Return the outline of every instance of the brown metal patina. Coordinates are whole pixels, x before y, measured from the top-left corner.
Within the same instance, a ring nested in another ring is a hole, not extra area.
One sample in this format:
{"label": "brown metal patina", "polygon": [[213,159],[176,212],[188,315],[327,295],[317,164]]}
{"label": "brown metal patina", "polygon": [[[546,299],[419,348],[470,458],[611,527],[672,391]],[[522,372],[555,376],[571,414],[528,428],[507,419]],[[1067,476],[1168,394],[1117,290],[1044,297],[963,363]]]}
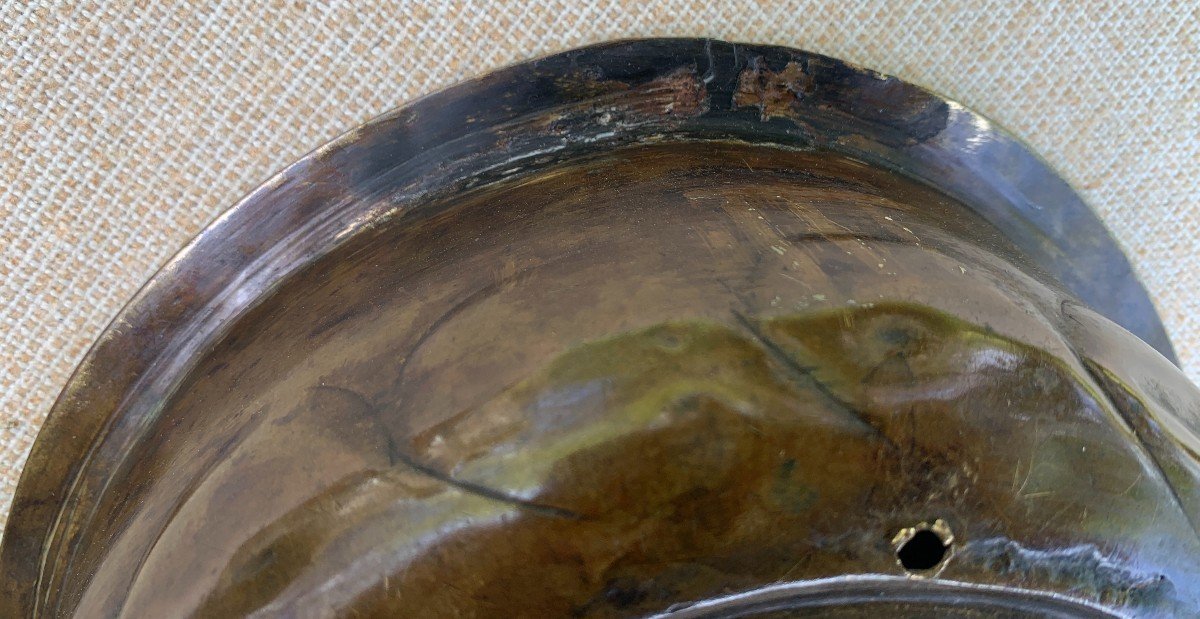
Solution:
{"label": "brown metal patina", "polygon": [[155,277],[106,332],[63,392],[29,459],[0,552],[2,616],[675,616],[873,616],[895,612],[971,616],[1194,615],[1200,608],[1200,394],[1176,369],[1156,314],[1115,244],[1075,194],[1026,149],[970,111],[903,82],[798,50],[696,40],[648,40],[592,47],[513,67],[411,104],[342,138],[291,167],[217,221]]}

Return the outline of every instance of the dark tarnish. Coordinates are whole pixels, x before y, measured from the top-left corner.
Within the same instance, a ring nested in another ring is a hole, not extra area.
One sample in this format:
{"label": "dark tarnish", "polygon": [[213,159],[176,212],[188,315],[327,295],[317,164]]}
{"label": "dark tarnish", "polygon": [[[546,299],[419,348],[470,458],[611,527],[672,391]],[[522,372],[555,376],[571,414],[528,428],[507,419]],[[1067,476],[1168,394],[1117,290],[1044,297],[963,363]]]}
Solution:
{"label": "dark tarnish", "polygon": [[709,110],[708,94],[702,80],[694,68],[681,68],[673,73],[650,82],[643,89],[647,99],[646,103],[631,105],[634,111],[648,117],[685,119],[702,115]]}
{"label": "dark tarnish", "polygon": [[[683,67],[673,72],[642,84],[631,84],[623,81],[612,79],[607,80],[593,72],[585,72],[560,79],[557,85],[564,97],[593,99],[597,112],[624,115],[629,115],[628,121],[633,122],[673,118],[682,119],[698,116],[708,111],[708,96],[703,82],[693,67]],[[611,101],[611,105],[606,105],[605,101]]]}
{"label": "dark tarnish", "polygon": [[915,145],[938,136],[945,130],[949,121],[949,107],[946,102],[919,88],[896,79],[858,70],[849,70],[842,64],[818,57],[791,60],[775,71],[763,56],[753,56],[738,77],[732,100],[732,108],[756,107],[763,121],[778,117],[790,120],[817,136],[835,136],[843,140],[850,135],[892,147]]}
{"label": "dark tarnish", "polygon": [[296,163],[217,221],[153,279],[101,338],[64,390],[31,453],[0,548],[0,617],[113,616],[778,616],[1200,616],[1200,392],[1174,367],[1159,319],[1118,248],[1077,195],[1019,143],[967,109],[903,81],[799,50],[686,39],[617,42],[530,61],[430,96],[373,121]]}

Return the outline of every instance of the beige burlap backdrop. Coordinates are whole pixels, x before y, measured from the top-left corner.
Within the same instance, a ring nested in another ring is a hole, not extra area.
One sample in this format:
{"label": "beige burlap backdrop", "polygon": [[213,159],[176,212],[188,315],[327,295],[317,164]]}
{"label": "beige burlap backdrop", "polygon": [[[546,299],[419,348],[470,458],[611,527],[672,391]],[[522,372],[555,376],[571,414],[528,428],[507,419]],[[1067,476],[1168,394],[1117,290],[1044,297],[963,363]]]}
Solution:
{"label": "beige burlap backdrop", "polygon": [[508,63],[592,42],[637,36],[703,36],[795,46],[829,54],[928,86],[993,118],[1032,145],[1079,190],[1110,226],[1147,283],[1191,377],[1200,379],[1200,212],[1196,198],[1200,183],[1200,4],[1194,0],[1118,3],[1098,1],[1005,3],[947,2],[678,2],[639,0],[589,3],[552,0],[442,4],[251,2],[54,2],[0,1],[0,325],[0,525],[4,520],[21,466],[53,399],[88,346],[136,289],[205,224],[276,170],[346,129],[424,93]]}

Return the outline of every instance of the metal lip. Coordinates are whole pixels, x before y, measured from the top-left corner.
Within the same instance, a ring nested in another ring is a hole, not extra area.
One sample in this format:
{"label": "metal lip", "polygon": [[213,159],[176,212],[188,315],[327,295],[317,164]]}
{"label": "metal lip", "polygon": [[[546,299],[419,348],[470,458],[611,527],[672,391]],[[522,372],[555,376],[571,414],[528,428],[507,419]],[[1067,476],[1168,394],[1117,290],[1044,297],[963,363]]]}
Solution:
{"label": "metal lip", "polygon": [[965,203],[1008,235],[1032,259],[1034,275],[1060,286],[1174,360],[1168,338],[1150,300],[1115,241],[1078,195],[1026,146],[978,114],[920,87],[821,55],[788,48],[688,38],[630,40],[594,45],[511,66],[411,102],[347,133],[289,166],[218,218],[153,276],[97,339],[61,392],[34,444],[17,489],[0,551],[0,615],[54,613],[64,607],[50,583],[69,566],[72,545],[93,526],[90,509],[104,492],[111,471],[186,372],[192,359],[274,286],[353,235],[392,220],[434,196],[520,172],[525,167],[627,143],[680,140],[737,140],[785,148],[828,149],[916,178]]}
{"label": "metal lip", "polygon": [[931,612],[934,604],[949,604],[971,610],[1027,614],[1031,616],[1066,618],[1079,617],[1119,617],[1103,607],[1057,594],[1003,586],[987,585],[948,580],[917,580],[895,576],[865,575],[849,575],[838,577],[791,583],[784,583],[677,606],[655,615],[655,619],[687,619],[709,617],[752,617],[761,613],[787,610],[855,607],[874,608],[875,612],[884,612],[887,604],[930,604]]}

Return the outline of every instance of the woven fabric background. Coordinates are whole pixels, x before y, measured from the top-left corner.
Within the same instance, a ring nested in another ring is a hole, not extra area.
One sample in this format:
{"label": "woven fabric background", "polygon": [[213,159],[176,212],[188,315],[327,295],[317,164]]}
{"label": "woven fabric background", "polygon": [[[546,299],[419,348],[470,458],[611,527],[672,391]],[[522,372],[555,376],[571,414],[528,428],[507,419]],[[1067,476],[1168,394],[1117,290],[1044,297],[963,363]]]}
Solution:
{"label": "woven fabric background", "polygon": [[1200,380],[1200,56],[1200,4],[1194,0],[1121,3],[1092,0],[993,4],[978,2],[684,2],[680,1],[421,3],[196,2],[192,3],[105,1],[91,3],[0,0],[0,443],[0,527],[5,518],[21,465],[57,393],[87,348],[142,283],[206,223],[281,167],[338,134],[405,101],[496,67],[591,42],[634,36],[706,36],[808,48],[926,85],[989,116],[1027,141],[1075,186],[1115,232],[1153,295],[1189,374]]}

